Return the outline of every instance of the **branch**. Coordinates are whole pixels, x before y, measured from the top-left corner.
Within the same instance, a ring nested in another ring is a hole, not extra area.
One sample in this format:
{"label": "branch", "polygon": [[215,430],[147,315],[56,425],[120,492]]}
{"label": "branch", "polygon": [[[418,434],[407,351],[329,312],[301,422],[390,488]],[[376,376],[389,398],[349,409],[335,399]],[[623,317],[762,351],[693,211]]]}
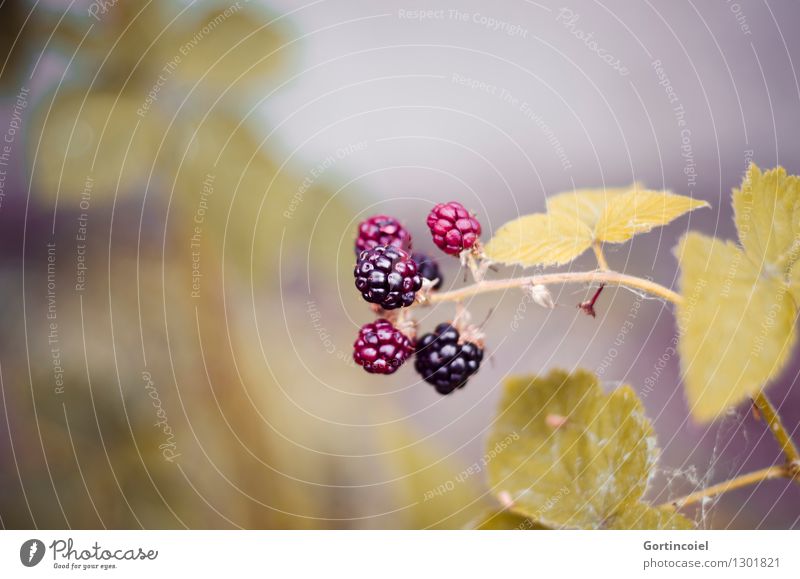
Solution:
{"label": "branch", "polygon": [[791,467],[796,469],[800,463],[800,453],[792,440],[790,435],[783,424],[777,411],[762,390],[753,398],[753,402],[759,412],[766,422],[770,431],[781,447],[786,458]]}
{"label": "branch", "polygon": [[782,465],[778,466],[773,466],[728,480],[658,506],[660,508],[671,508],[676,510],[688,505],[700,502],[704,499],[713,497],[737,489],[761,482],[767,480],[781,478],[793,478],[793,474],[787,465]]}
{"label": "branch", "polygon": [[442,293],[433,293],[427,298],[427,303],[433,304],[445,302],[457,302],[484,293],[524,287],[530,285],[546,285],[570,283],[602,283],[638,289],[676,304],[680,303],[682,298],[679,294],[665,287],[646,279],[608,270],[596,270],[587,272],[571,272],[544,274],[509,279],[481,281],[466,287]]}

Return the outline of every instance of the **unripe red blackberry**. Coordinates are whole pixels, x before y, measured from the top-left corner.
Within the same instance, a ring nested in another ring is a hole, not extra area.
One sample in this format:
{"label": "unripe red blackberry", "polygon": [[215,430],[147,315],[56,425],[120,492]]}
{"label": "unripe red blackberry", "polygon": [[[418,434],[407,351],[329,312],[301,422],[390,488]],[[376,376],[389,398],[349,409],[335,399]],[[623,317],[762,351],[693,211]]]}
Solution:
{"label": "unripe red blackberry", "polygon": [[428,215],[427,224],[431,231],[434,243],[443,251],[451,255],[459,255],[463,250],[472,248],[478,240],[481,233],[480,223],[458,202],[450,202],[443,204],[437,204]]}
{"label": "unripe red blackberry", "polygon": [[372,249],[362,251],[358,258],[354,272],[356,288],[360,291],[366,301],[380,306],[384,309],[389,310],[411,305],[414,301],[416,292],[420,290],[423,281],[417,270],[417,265],[405,251],[399,248],[391,246],[379,246]]}
{"label": "unripe red blackberry", "polygon": [[354,344],[354,351],[353,355],[355,362],[361,366],[369,373],[384,374],[392,374],[414,353],[414,345],[411,339],[396,328],[388,320],[379,319],[374,322],[363,325]]}
{"label": "unripe red blackberry", "polygon": [[444,395],[449,394],[456,389],[464,386],[470,376],[477,372],[483,357],[483,349],[477,344],[470,342],[459,343],[460,333],[451,325],[447,323],[442,323],[437,326],[434,331],[423,336],[416,344],[415,368],[425,381],[433,385],[438,393]]}
{"label": "unripe red blackberry", "polygon": [[415,253],[411,255],[413,260],[417,265],[418,271],[421,277],[430,281],[437,280],[432,289],[439,289],[444,281],[438,263],[433,258],[421,253]]}
{"label": "unripe red blackberry", "polygon": [[407,251],[411,251],[412,241],[410,234],[397,219],[384,215],[375,215],[359,223],[355,246],[357,256],[362,250],[372,249],[378,246],[394,246]]}

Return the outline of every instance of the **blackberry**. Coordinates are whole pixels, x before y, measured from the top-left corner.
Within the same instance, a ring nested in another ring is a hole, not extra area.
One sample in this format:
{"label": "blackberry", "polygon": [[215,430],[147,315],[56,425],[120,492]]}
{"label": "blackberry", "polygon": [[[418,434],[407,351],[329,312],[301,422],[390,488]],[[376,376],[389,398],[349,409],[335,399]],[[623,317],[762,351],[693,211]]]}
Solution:
{"label": "blackberry", "polygon": [[389,310],[411,305],[414,301],[416,292],[422,287],[422,279],[417,270],[417,265],[405,251],[399,248],[391,246],[378,246],[374,248],[362,251],[358,258],[354,272],[356,288],[361,292],[364,299],[368,302],[376,304],[384,309]]}
{"label": "blackberry", "polygon": [[363,367],[368,373],[385,374],[392,374],[414,353],[414,345],[412,340],[391,324],[388,320],[379,319],[361,327],[357,339],[354,344],[354,350],[353,357],[356,363]]}
{"label": "blackberry", "polygon": [[472,248],[478,240],[481,233],[480,223],[458,202],[451,202],[444,204],[438,204],[432,209],[427,218],[427,224],[431,231],[434,243],[444,252],[451,255],[459,255],[463,250]]}
{"label": "blackberry", "polygon": [[439,394],[446,395],[458,388],[463,387],[470,376],[477,372],[483,357],[483,349],[476,344],[469,342],[459,343],[459,332],[451,325],[447,323],[442,323],[435,328],[434,332],[426,334],[417,342],[415,362],[415,368],[425,381],[433,385]]}
{"label": "blackberry", "polygon": [[411,251],[412,241],[410,234],[397,219],[384,215],[375,215],[361,222],[358,227],[357,237],[355,243],[355,249],[357,256],[362,250],[372,249],[378,246],[391,246],[398,247],[404,250]]}
{"label": "blackberry", "polygon": [[433,258],[421,253],[415,253],[411,255],[413,260],[417,265],[418,271],[422,278],[432,281],[434,280],[438,280],[433,287],[433,289],[439,289],[443,282],[443,280],[438,263]]}

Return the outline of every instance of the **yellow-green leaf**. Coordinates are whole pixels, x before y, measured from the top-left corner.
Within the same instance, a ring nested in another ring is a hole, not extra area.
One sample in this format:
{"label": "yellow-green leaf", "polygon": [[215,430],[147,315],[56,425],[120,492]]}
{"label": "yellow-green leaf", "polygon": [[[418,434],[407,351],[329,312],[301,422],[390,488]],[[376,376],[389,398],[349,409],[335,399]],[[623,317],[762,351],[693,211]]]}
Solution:
{"label": "yellow-green leaf", "polygon": [[787,281],[789,285],[789,290],[794,300],[796,307],[800,307],[800,267],[792,267],[792,268],[787,277]]}
{"label": "yellow-green leaf", "polygon": [[505,510],[492,509],[484,513],[475,520],[471,522],[468,528],[479,530],[548,530],[546,527],[521,515]]}
{"label": "yellow-green leaf", "polygon": [[755,164],[751,164],[740,189],[735,189],[733,193],[733,203],[735,214],[735,220],[741,244],[754,263],[777,274],[783,273],[786,268],[794,263],[800,255],[800,179],[796,176],[788,176],[782,167],[762,172]]}
{"label": "yellow-green leaf", "polygon": [[653,507],[640,502],[630,504],[619,510],[609,523],[608,528],[620,530],[682,530],[693,529],[694,525],[689,519],[670,509]]}
{"label": "yellow-green leaf", "polygon": [[584,370],[569,374],[563,371],[554,371],[546,376],[510,379],[506,385],[495,427],[488,443],[489,477],[493,492],[504,497],[514,511],[549,527],[574,528],[598,528],[622,506],[639,499],[644,493],[657,453],[651,425],[644,415],[641,404],[631,388],[625,385],[609,394],[604,393],[595,375]]}
{"label": "yellow-green leaf", "polygon": [[680,333],[679,349],[685,384],[691,412],[698,420],[707,421],[716,418],[728,408],[757,393],[771,380],[776,377],[785,365],[795,339],[794,327],[796,308],[787,284],[780,278],[764,277],[743,251],[734,244],[690,232],[681,241],[676,251],[681,264],[681,286],[683,301],[678,307],[678,321]]}
{"label": "yellow-green leaf", "polygon": [[647,232],[656,227],[663,226],[684,214],[701,207],[709,207],[708,203],[685,196],[673,194],[665,191],[632,189],[628,192],[614,197],[606,205],[594,229],[594,235],[597,240],[613,243],[621,243],[631,239],[634,235]]}
{"label": "yellow-green leaf", "polygon": [[606,206],[621,194],[628,192],[632,189],[641,187],[637,184],[628,187],[620,188],[605,188],[586,189],[564,192],[547,198],[547,208],[549,214],[562,213],[572,216],[587,225],[593,232]]}
{"label": "yellow-green leaf", "polygon": [[500,263],[528,266],[543,265],[556,265],[570,262],[589,248],[592,242],[591,230],[583,223],[573,216],[558,213],[553,215],[545,214],[531,214],[504,224],[486,246],[485,251],[488,258]]}

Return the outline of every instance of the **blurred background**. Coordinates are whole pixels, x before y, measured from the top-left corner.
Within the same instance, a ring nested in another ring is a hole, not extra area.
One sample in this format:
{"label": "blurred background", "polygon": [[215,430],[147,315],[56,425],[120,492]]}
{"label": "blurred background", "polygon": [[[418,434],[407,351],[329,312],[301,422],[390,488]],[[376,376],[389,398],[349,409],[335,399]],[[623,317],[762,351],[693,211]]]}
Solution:
{"label": "blurred background", "polygon": [[[602,293],[594,320],[575,310],[589,288],[553,288],[556,310],[536,308],[515,291],[471,300],[473,319],[486,321],[490,359],[463,390],[441,398],[408,367],[389,377],[367,375],[350,360],[357,328],[374,316],[352,286],[353,242],[357,222],[374,213],[396,214],[415,235],[415,249],[434,251],[423,221],[433,203],[457,199],[479,215],[486,240],[499,225],[520,214],[543,210],[546,196],[576,187],[622,186],[635,181],[708,200],[712,205],[630,244],[606,248],[611,267],[674,286],[677,274],[672,247],[687,228],[732,239],[730,193],[750,161],[800,173],[800,87],[793,61],[800,57],[800,37],[792,32],[800,7],[794,0],[649,1],[632,3],[619,0],[430,2],[130,0],[0,0],[0,482],[0,525],[8,528],[460,528],[493,502],[484,473],[462,474],[480,458],[504,377],[561,367],[594,369],[609,386],[630,382],[640,393],[659,435],[663,463],[649,498],[660,501],[781,459],[776,444],[746,407],[707,427],[689,420],[672,344],[676,329],[670,307],[622,289]],[[702,528],[800,528],[800,486],[772,481],[728,495],[692,514]],[[797,361],[771,390],[790,431],[800,424]],[[453,317],[452,306],[420,310],[423,332]],[[458,261],[441,254],[448,288],[465,283]],[[569,267],[594,268],[589,255]],[[493,275],[521,275],[508,267]]]}

